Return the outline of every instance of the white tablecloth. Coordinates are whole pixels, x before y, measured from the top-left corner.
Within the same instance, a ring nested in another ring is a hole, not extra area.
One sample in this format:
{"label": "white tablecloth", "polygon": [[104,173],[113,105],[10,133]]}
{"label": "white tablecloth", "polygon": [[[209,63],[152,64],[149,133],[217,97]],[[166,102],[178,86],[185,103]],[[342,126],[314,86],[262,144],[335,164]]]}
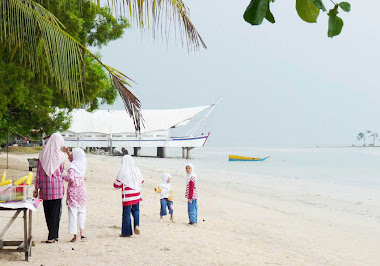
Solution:
{"label": "white tablecloth", "polygon": [[36,208],[34,207],[32,202],[26,201],[19,201],[15,202],[10,202],[0,203],[0,207],[7,208],[16,209],[23,208],[27,208],[33,211],[36,211]]}

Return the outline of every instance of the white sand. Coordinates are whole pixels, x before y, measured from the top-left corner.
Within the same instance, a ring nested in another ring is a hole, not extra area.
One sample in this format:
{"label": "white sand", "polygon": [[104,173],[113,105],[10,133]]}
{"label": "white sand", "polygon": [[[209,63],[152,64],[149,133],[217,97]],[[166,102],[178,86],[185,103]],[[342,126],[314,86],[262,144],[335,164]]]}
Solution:
{"label": "white sand", "polygon": [[[219,176],[201,176],[198,181],[199,201],[198,226],[187,226],[187,204],[184,194],[185,185],[184,170],[185,161],[180,159],[135,158],[135,162],[140,168],[145,178],[143,189],[143,201],[140,205],[140,223],[141,235],[120,239],[122,209],[120,191],[115,190],[112,185],[119,168],[121,157],[88,155],[88,171],[86,177],[88,199],[86,229],[88,242],[69,243],[72,236],[68,234],[68,218],[65,200],[60,227],[60,238],[58,243],[50,244],[39,243],[47,238],[47,231],[42,204],[33,218],[33,237],[36,242],[28,265],[66,265],[70,264],[85,265],[119,265],[127,263],[133,265],[227,265],[231,264],[260,265],[379,265],[380,257],[380,217],[368,216],[364,213],[350,211],[348,205],[342,200],[304,193],[302,189],[295,187],[290,191],[283,188],[282,184],[271,182],[257,182],[253,175],[254,193],[233,190],[233,183],[217,182]],[[159,222],[159,195],[152,190],[159,183],[162,172],[170,172],[173,177],[175,223],[169,222],[169,217],[165,217],[164,222]],[[26,174],[28,169],[27,159],[38,155],[21,155],[11,154],[8,176],[14,179]],[[0,253],[0,265],[21,265],[25,256],[21,253],[4,254]],[[5,236],[3,240],[21,240],[23,236],[21,219],[19,219]],[[0,212],[0,230],[7,222],[11,212]],[[6,154],[2,153],[0,157],[0,172],[4,171]]]}

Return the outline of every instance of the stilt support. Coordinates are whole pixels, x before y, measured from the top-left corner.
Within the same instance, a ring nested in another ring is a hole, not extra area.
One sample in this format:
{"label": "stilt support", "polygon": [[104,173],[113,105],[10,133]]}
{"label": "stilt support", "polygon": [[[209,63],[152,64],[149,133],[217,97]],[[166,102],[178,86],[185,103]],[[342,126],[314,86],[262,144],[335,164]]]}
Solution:
{"label": "stilt support", "polygon": [[161,158],[165,158],[166,156],[166,148],[164,147],[157,147],[157,157]]}
{"label": "stilt support", "polygon": [[140,155],[141,147],[134,147],[134,156],[136,157],[140,157]]}
{"label": "stilt support", "polygon": [[190,159],[190,150],[194,148],[195,147],[185,147],[184,150],[185,148],[187,152],[186,153],[186,159]]}

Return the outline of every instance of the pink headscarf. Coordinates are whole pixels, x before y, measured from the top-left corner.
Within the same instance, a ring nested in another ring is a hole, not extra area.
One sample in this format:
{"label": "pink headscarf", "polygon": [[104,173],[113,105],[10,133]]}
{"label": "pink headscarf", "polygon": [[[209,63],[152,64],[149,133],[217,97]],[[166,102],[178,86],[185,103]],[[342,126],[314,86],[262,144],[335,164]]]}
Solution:
{"label": "pink headscarf", "polygon": [[64,161],[65,160],[65,156],[61,149],[64,143],[64,139],[60,133],[55,133],[50,136],[50,138],[42,151],[39,155],[39,159],[43,168],[43,169],[47,175],[47,176],[51,177],[52,175]]}

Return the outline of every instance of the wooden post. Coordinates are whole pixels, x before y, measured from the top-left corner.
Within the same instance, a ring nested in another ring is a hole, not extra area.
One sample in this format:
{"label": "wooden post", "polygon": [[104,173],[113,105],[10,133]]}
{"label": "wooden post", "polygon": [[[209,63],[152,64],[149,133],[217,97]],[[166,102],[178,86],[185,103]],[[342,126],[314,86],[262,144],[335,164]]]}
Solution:
{"label": "wooden post", "polygon": [[185,149],[187,148],[183,147],[182,148],[182,158],[185,158]]}
{"label": "wooden post", "polygon": [[7,170],[8,168],[8,160],[9,146],[9,122],[8,124],[7,139]]}
{"label": "wooden post", "polygon": [[25,260],[28,261],[28,248],[29,250],[28,243],[28,238],[27,221],[27,209],[25,208],[23,209],[24,215],[24,246],[25,256]]}
{"label": "wooden post", "polygon": [[112,141],[112,134],[111,132],[110,139],[110,154],[113,154],[113,151],[112,144],[113,146]]}
{"label": "wooden post", "polygon": [[29,212],[28,223],[28,256],[31,256],[31,248],[33,245],[32,228],[32,210],[29,209],[28,212]]}

